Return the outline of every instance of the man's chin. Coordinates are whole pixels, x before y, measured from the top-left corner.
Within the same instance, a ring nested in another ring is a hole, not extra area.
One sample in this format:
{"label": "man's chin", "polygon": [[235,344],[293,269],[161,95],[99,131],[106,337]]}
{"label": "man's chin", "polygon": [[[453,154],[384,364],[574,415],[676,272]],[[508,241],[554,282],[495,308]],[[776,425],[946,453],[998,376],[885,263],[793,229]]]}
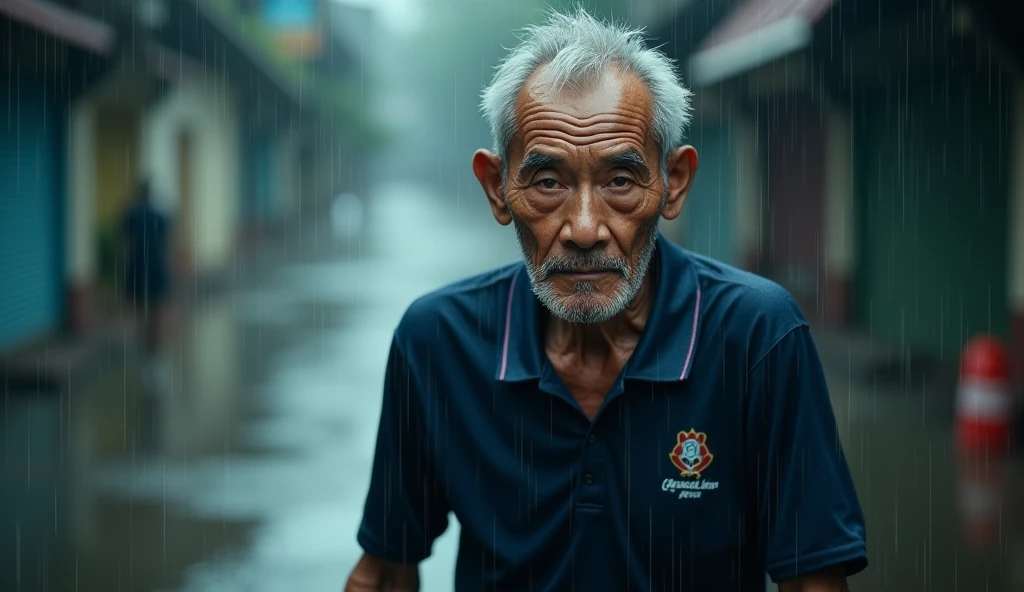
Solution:
{"label": "man's chin", "polygon": [[609,320],[621,311],[614,308],[614,299],[602,294],[594,292],[595,293],[575,294],[557,297],[550,302],[545,302],[546,307],[553,316],[568,322],[582,324],[596,324]]}

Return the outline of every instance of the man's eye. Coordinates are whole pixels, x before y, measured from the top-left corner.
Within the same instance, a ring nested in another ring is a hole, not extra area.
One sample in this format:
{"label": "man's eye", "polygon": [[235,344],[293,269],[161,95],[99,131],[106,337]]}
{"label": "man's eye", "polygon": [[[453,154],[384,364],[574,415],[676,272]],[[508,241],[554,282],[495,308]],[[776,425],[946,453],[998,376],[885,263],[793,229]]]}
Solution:
{"label": "man's eye", "polygon": [[552,189],[557,188],[558,184],[556,180],[549,178],[540,180],[540,185],[546,189]]}
{"label": "man's eye", "polygon": [[628,186],[632,181],[628,178],[620,176],[613,178],[612,182],[612,186],[620,188]]}

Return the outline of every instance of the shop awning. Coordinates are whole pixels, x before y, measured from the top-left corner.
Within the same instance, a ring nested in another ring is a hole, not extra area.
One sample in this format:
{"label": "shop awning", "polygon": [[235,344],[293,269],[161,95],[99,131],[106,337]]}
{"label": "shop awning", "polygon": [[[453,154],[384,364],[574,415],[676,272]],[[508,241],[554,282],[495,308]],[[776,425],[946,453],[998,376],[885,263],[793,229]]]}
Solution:
{"label": "shop awning", "polygon": [[691,83],[698,86],[712,84],[749,70],[800,49],[810,43],[814,25],[822,19],[833,5],[836,0],[745,0],[706,37],[689,61]]}
{"label": "shop awning", "polygon": [[115,39],[114,29],[106,24],[60,6],[44,2],[29,0],[2,0],[0,4],[0,12],[12,19],[26,24],[75,46],[103,55],[108,54],[113,47]]}

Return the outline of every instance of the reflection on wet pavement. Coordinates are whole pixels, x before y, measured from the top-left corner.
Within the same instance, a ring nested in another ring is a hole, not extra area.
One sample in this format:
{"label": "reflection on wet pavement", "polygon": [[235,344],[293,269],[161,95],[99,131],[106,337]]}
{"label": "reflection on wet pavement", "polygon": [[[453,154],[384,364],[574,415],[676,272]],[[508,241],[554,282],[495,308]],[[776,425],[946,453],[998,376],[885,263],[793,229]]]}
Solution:
{"label": "reflection on wet pavement", "polygon": [[[492,224],[465,222],[446,215],[434,198],[413,187],[394,187],[380,195],[356,257],[327,257],[337,247],[325,233],[317,257],[278,268],[268,278],[205,302],[183,319],[173,355],[173,395],[159,398],[140,393],[132,355],[109,361],[107,377],[87,391],[66,393],[8,394],[5,407],[4,533],[3,590],[337,590],[360,553],[354,538],[369,477],[386,353],[392,331],[406,306],[418,295],[464,275],[510,261],[517,255],[511,233]],[[423,570],[428,591],[450,588],[457,528],[451,529]]]}
{"label": "reflection on wet pavement", "polygon": [[[337,590],[359,554],[355,533],[369,476],[385,361],[391,333],[406,306],[418,295],[460,277],[518,258],[512,230],[498,226],[482,211],[454,212],[416,186],[389,187],[373,198],[362,240],[344,257],[326,233],[312,256],[277,267],[255,282],[202,302],[182,320],[171,358],[174,390],[162,398],[141,393],[133,353],[108,361],[107,377],[80,393],[72,376],[62,393],[5,393],[3,504],[0,590],[222,590],[226,591]],[[871,568],[851,582],[857,590],[1024,590],[1024,523],[1016,502],[1024,496],[1021,462],[955,455],[947,424],[922,411],[921,395],[851,390],[839,369],[830,377],[841,433],[867,515]],[[450,590],[458,533],[454,523],[422,568],[426,591]]]}

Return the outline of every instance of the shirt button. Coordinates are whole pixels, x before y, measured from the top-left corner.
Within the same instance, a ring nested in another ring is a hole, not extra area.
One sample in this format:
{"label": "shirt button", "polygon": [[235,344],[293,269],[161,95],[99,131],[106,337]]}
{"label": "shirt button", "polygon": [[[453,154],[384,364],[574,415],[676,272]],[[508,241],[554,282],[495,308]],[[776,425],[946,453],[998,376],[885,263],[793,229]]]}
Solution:
{"label": "shirt button", "polygon": [[593,483],[593,476],[589,473],[584,476],[584,480],[587,485],[588,483],[588,485]]}
{"label": "shirt button", "polygon": [[597,440],[596,435],[592,434],[590,434],[588,438],[588,443],[590,444],[594,444],[596,441]]}

